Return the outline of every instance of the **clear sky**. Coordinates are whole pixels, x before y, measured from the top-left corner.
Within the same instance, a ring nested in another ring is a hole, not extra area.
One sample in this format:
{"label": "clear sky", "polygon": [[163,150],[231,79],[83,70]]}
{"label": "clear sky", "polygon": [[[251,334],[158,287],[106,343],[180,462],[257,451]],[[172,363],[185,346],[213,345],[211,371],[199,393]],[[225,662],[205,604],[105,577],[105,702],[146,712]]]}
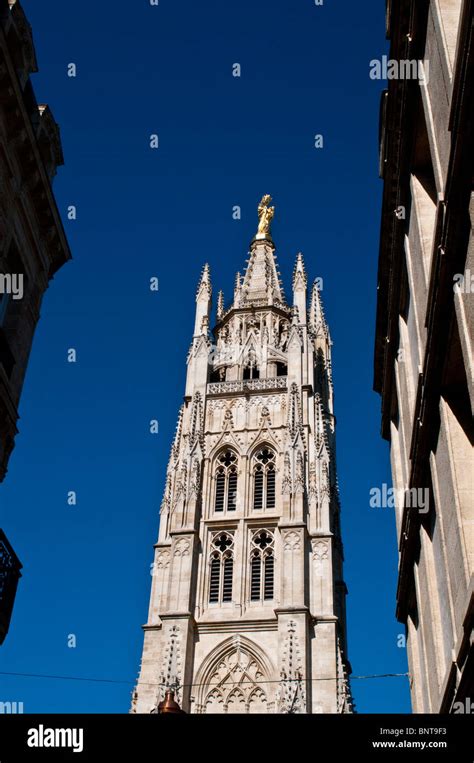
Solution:
{"label": "clear sky", "polygon": [[[236,271],[243,269],[257,220],[256,206],[263,193],[272,194],[276,208],[273,234],[287,295],[296,254],[302,250],[310,278],[323,277],[323,298],[332,336],[338,440],[338,461],[348,603],[349,655],[355,675],[406,672],[406,654],[396,643],[404,627],[395,620],[397,546],[393,510],[369,508],[369,488],[391,483],[387,445],[380,437],[380,398],[372,392],[377,260],[382,182],[378,177],[378,111],[383,82],[369,79],[369,61],[386,53],[384,0],[327,0],[319,7],[311,0],[202,0],[161,0],[156,8],[146,0],[103,0],[97,3],[22,0],[33,31],[40,72],[32,77],[38,101],[48,103],[60,125],[66,164],[60,170],[54,186],[74,258],[58,273],[45,296],[21,401],[19,431],[6,480],[0,487],[0,522],[24,565],[10,632],[0,651],[0,671],[109,679],[115,683],[0,676],[0,700],[23,701],[25,712],[127,712],[139,665],[150,586],[149,574],[168,454],[184,389],[185,359],[192,333],[196,284],[204,261],[209,261],[215,296],[220,287],[229,301]],[[357,709],[361,712],[410,712],[407,678],[353,680]],[[67,206],[77,205],[77,221],[66,220]],[[149,278],[159,277],[159,293],[149,292]],[[159,435],[149,434],[149,420],[159,419]],[[69,347],[77,350],[77,364],[66,362]],[[150,134],[159,134],[159,149],[149,148]],[[68,506],[67,492],[77,491],[77,506]],[[323,134],[324,148],[314,148],[314,134]],[[77,77],[66,76],[69,63],[77,64]],[[240,221],[231,216],[235,204],[243,209]],[[241,78],[231,76],[234,63],[241,64]],[[68,647],[68,635],[76,636],[76,648]]]}

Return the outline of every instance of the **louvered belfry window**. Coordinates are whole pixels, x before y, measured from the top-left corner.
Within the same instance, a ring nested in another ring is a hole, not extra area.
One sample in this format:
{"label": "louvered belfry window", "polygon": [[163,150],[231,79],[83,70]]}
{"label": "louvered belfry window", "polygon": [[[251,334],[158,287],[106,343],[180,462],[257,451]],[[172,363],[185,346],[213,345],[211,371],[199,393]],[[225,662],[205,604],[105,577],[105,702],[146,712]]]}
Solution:
{"label": "louvered belfry window", "polygon": [[220,570],[221,564],[220,559],[218,555],[217,555],[211,559],[210,576],[210,589],[209,602],[219,602],[220,580]]}
{"label": "louvered belfry window", "polygon": [[276,505],[275,456],[274,452],[265,446],[254,455],[254,469],[253,473],[254,479],[253,509],[257,511],[274,509]]}
{"label": "louvered belfry window", "polygon": [[269,530],[259,530],[253,534],[251,541],[250,564],[250,600],[255,602],[259,601],[262,602],[274,599],[274,572],[275,568],[274,549],[274,534]]}
{"label": "louvered belfry window", "polygon": [[261,510],[263,507],[264,478],[264,474],[258,466],[255,471],[254,484],[254,510]]}
{"label": "louvered belfry window", "polygon": [[235,511],[237,503],[237,484],[238,480],[237,463],[237,455],[231,450],[226,450],[220,454],[217,460],[217,468],[215,474],[215,495],[214,508],[215,512],[222,512]]}
{"label": "louvered belfry window", "polygon": [[230,557],[225,557],[223,564],[223,578],[222,601],[225,602],[231,602],[232,600],[233,567],[233,559]]}
{"label": "louvered belfry window", "polygon": [[226,479],[224,471],[216,473],[216,492],[215,507],[215,511],[223,511],[225,503],[225,493]]}
{"label": "louvered belfry window", "polygon": [[273,553],[271,556],[270,554],[264,557],[264,599],[269,600],[273,599],[274,595],[274,560]]}
{"label": "louvered belfry window", "polygon": [[234,536],[229,532],[218,532],[214,534],[211,543],[211,549],[209,573],[209,603],[218,604],[232,601],[233,577],[233,558]]}
{"label": "louvered belfry window", "polygon": [[261,588],[261,559],[259,553],[255,551],[252,557],[251,562],[251,601],[260,600]]}

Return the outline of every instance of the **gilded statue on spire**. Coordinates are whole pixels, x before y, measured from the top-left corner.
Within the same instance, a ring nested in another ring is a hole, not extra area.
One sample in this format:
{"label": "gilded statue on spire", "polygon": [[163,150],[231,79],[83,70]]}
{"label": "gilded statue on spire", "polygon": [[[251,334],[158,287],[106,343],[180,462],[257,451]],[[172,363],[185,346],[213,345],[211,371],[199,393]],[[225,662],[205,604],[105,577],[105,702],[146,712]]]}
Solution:
{"label": "gilded statue on spire", "polygon": [[270,229],[271,222],[274,216],[274,206],[270,207],[269,204],[272,200],[270,195],[266,194],[262,198],[258,207],[258,211],[259,221],[256,239],[271,238]]}

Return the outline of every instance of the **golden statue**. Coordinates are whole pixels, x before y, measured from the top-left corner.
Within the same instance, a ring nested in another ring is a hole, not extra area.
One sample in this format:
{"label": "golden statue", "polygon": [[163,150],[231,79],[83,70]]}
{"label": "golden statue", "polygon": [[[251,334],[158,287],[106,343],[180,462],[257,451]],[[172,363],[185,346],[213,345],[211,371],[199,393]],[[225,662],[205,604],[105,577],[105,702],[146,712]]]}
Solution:
{"label": "golden statue", "polygon": [[258,207],[258,211],[259,221],[256,239],[271,238],[270,229],[271,222],[274,216],[274,207],[268,206],[272,199],[270,195],[266,194],[262,198]]}

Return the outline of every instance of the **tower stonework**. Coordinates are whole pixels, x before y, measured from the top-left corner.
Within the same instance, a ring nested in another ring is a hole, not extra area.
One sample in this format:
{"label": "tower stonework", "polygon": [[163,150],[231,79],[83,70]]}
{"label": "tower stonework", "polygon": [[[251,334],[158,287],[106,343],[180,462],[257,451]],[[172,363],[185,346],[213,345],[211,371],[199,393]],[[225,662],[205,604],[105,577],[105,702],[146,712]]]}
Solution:
{"label": "tower stonework", "polygon": [[152,572],[151,597],[139,679],[133,695],[132,712],[154,713],[167,688],[173,687],[182,709],[191,713],[339,713],[352,711],[346,641],[343,555],[339,520],[340,511],[335,464],[335,425],[331,371],[331,341],[316,281],[307,300],[307,278],[301,253],[297,257],[293,278],[293,305],[286,303],[276,264],[275,248],[269,231],[273,210],[264,196],[259,209],[259,231],[251,243],[246,273],[236,277],[232,304],[225,309],[222,291],[217,299],[217,321],[211,338],[209,331],[212,292],[208,265],[204,267],[197,290],[194,334],[187,361],[186,389],[169,461]]}

